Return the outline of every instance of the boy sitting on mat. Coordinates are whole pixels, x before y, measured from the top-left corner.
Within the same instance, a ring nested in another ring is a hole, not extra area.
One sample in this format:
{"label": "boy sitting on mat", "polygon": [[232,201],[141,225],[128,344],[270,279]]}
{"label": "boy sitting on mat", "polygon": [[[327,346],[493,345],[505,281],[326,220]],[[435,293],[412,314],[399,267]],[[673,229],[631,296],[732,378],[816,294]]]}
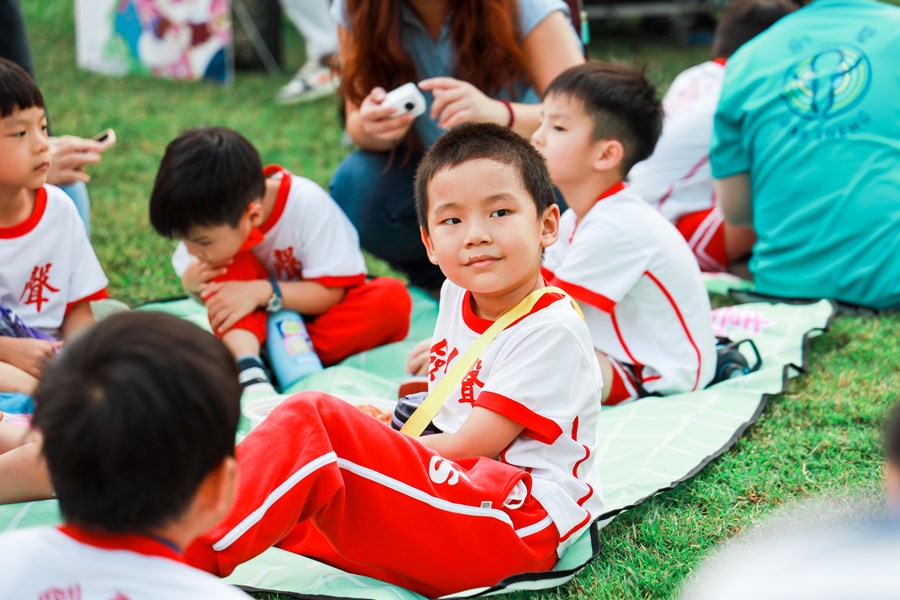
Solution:
{"label": "boy sitting on mat", "polygon": [[258,354],[266,335],[267,314],[285,308],[302,313],[314,348],[324,366],[335,364],[351,355],[405,338],[409,326],[411,300],[403,283],[387,276],[368,281],[356,230],[330,196],[315,183],[277,166],[263,167],[258,153],[251,143],[235,131],[224,128],[200,128],[184,132],[168,145],[152,191],[149,209],[151,223],[161,235],[181,239],[172,261],[186,293],[207,305],[211,325],[238,360],[243,385],[270,383]]}
{"label": "boy sitting on mat", "polygon": [[551,177],[570,207],[560,219],[559,241],[547,250],[543,275],[549,284],[562,288],[578,300],[583,309],[603,375],[603,403],[611,405],[649,395],[663,395],[701,390],[712,380],[717,365],[716,340],[712,332],[710,303],[691,249],[672,224],[622,184],[632,165],[652,154],[662,126],[662,112],[656,92],[641,73],[625,65],[592,63],[567,69],[549,84],[543,103],[543,121],[531,140],[546,159]]}
{"label": "boy sitting on mat", "polygon": [[[599,516],[603,504],[594,463],[602,381],[588,330],[569,298],[560,292],[532,294],[545,286],[540,267],[542,251],[557,240],[559,213],[544,160],[526,140],[497,125],[473,124],[450,129],[427,153],[417,169],[416,199],[422,237],[430,258],[446,274],[428,370],[431,391],[447,387],[446,401],[432,421],[441,433],[415,438],[396,432],[342,400],[320,393],[299,393],[282,404],[238,446],[239,485],[232,514],[188,549],[189,563],[222,576],[271,546],[308,556],[344,570],[390,582],[431,597],[493,584],[512,574],[549,570],[568,546]],[[466,353],[498,318],[500,326],[510,322],[481,353]]]}
{"label": "boy sitting on mat", "polygon": [[0,587],[18,598],[249,598],[244,593],[184,564],[180,553],[195,537],[217,523],[232,504],[235,476],[234,442],[239,415],[240,387],[234,362],[226,348],[206,332],[173,316],[150,312],[114,314],[83,334],[48,368],[35,395],[34,426],[43,433],[43,452],[65,524],[58,528],[43,527],[5,533],[0,538]]}

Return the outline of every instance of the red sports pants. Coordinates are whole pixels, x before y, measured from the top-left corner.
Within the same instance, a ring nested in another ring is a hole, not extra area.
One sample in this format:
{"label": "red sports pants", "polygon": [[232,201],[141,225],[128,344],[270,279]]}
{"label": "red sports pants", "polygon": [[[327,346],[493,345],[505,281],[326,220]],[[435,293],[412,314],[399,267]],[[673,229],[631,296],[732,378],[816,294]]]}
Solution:
{"label": "red sports pants", "polygon": [[410,296],[404,284],[395,278],[380,277],[347,289],[343,300],[322,314],[306,320],[307,329],[317,355],[325,367],[337,363],[354,354],[404,339],[408,333],[412,303]]}
{"label": "red sports pants", "polygon": [[[232,262],[227,268],[227,273],[212,280],[216,282],[235,281],[248,281],[262,279],[268,279],[268,273],[258,258],[249,250],[241,250],[233,257]],[[266,338],[266,329],[268,313],[263,309],[257,309],[240,319],[232,328],[247,330],[255,335],[260,344],[263,344]],[[223,332],[214,331],[215,335],[221,338]]]}
{"label": "red sports pants", "polygon": [[695,256],[702,271],[715,272],[726,271],[729,265],[725,244],[724,217],[719,208],[715,205],[714,207],[682,216],[675,224],[676,227],[688,243]]}
{"label": "red sports pants", "polygon": [[[235,506],[223,522],[195,542],[185,555],[191,565],[219,575],[228,575],[237,565],[274,546],[331,564],[345,571],[377,578],[433,597],[480,586],[489,586],[514,573],[550,570],[557,560],[558,531],[541,505],[530,495],[530,476],[525,471],[485,457],[450,461],[341,400],[325,394],[308,392],[291,396],[237,447],[238,483]],[[521,481],[529,492],[516,508],[503,505]]]}

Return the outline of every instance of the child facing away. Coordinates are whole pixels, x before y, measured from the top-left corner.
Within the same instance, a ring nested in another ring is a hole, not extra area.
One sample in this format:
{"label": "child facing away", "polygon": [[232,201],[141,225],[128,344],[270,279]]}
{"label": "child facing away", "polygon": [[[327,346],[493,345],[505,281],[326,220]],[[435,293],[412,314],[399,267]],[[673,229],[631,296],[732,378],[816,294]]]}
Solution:
{"label": "child facing away", "polygon": [[[442,432],[414,439],[392,429],[340,399],[319,393],[304,392],[288,399],[237,447],[239,480],[235,507],[227,518],[188,549],[188,562],[220,576],[272,546],[314,558],[349,572],[384,580],[432,597],[495,583],[512,574],[550,569],[564,550],[599,516],[603,504],[594,463],[601,377],[587,328],[566,295],[547,292],[530,312],[499,333],[449,397],[432,423]],[[416,201],[426,253],[446,274],[431,354],[430,387],[434,389],[454,363],[493,321],[544,285],[540,270],[541,252],[556,240],[559,214],[550,180],[540,155],[519,135],[494,124],[468,124],[451,129],[428,151],[417,169]]]}
{"label": "child facing away", "polygon": [[187,293],[207,305],[211,327],[238,360],[242,385],[269,384],[259,353],[266,336],[267,315],[284,307],[303,314],[314,349],[325,367],[359,352],[405,338],[409,327],[411,300],[402,282],[385,276],[366,282],[366,270],[355,229],[334,201],[317,184],[277,166],[263,167],[255,147],[237,132],[224,128],[198,128],[183,133],[168,145],[154,184],[149,209],[151,224],[162,235],[181,239],[172,261]]}
{"label": "child facing away", "polygon": [[[24,70],[10,61],[0,58],[0,392],[32,394],[42,375],[45,361],[57,353],[65,342],[94,321],[89,301],[106,297],[107,279],[85,233],[84,227],[72,202],[59,188],[45,184],[51,162],[43,95],[37,85]],[[0,503],[47,497],[51,491],[39,454],[39,444],[20,427],[0,420]]]}
{"label": "child facing away", "polygon": [[44,361],[55,354],[64,341],[94,321],[89,301],[106,297],[107,280],[85,233],[77,212],[68,197],[59,188],[45,184],[51,162],[43,97],[37,85],[20,66],[0,58],[0,212],[0,392],[31,393],[37,385]]}
{"label": "child facing away", "polygon": [[674,226],[622,183],[632,165],[651,154],[661,129],[662,113],[654,89],[640,72],[624,65],[593,63],[571,68],[557,77],[548,87],[543,104],[543,122],[531,139],[546,160],[551,176],[570,208],[561,217],[559,241],[547,250],[543,272],[548,283],[564,289],[581,303],[603,374],[605,404],[615,404],[645,396],[695,391],[704,388],[713,378],[717,362],[716,341],[712,331],[710,305],[695,258]]}
{"label": "child facing away", "polygon": [[727,59],[741,46],[798,7],[790,0],[734,0],[727,5],[718,23],[713,44],[713,59],[688,69],[677,76],[669,88],[663,101],[665,117],[661,136],[651,157],[636,164],[629,173],[628,186],[674,224],[689,244],[701,269],[705,271],[726,271],[731,263],[748,256],[756,239],[753,228],[726,224],[720,209],[716,207],[714,184],[709,162],[713,120],[722,87]]}
{"label": "child facing away", "polygon": [[43,433],[43,451],[65,525],[27,529],[0,535],[0,598],[249,598],[244,593],[182,563],[182,551],[195,537],[216,524],[231,506],[236,474],[234,454],[241,391],[234,361],[222,343],[197,327],[163,313],[135,312],[112,315],[88,331],[50,365],[37,390],[33,425]]}

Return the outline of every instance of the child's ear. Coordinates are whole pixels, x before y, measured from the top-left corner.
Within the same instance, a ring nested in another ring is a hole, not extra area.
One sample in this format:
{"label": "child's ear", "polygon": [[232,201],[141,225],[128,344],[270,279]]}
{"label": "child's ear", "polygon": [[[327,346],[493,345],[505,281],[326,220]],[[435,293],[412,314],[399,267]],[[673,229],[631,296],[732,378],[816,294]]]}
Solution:
{"label": "child's ear", "polygon": [[232,505],[236,483],[237,472],[235,457],[228,456],[203,479],[196,493],[195,500],[204,513],[211,518],[215,518],[217,522],[227,515]]}
{"label": "child's ear", "polygon": [[541,233],[540,244],[541,248],[546,248],[554,244],[558,240],[560,215],[559,206],[554,204],[544,210],[541,220]]}
{"label": "child's ear", "polygon": [[252,227],[258,227],[263,223],[264,211],[261,198],[253,201],[247,206],[247,214],[249,222]]}
{"label": "child's ear", "polygon": [[615,170],[621,170],[621,164],[624,157],[624,148],[619,140],[601,140],[597,142],[597,151],[594,166],[595,171],[600,172],[609,172]]}
{"label": "child's ear", "polygon": [[435,265],[438,265],[438,263],[434,247],[429,235],[425,228],[420,226],[420,234],[422,242],[426,249],[427,254],[430,262]]}

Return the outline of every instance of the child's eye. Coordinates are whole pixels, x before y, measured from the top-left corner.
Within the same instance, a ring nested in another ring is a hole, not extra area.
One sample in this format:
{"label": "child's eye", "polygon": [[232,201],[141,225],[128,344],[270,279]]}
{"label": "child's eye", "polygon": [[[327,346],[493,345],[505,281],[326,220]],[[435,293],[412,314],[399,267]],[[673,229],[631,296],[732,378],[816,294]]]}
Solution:
{"label": "child's eye", "polygon": [[453,217],[445,219],[441,222],[441,224],[452,225],[460,223],[462,221],[458,218]]}
{"label": "child's eye", "polygon": [[491,213],[491,217],[502,217],[507,215],[511,213],[512,212],[508,209],[500,209],[496,210]]}
{"label": "child's eye", "polygon": [[26,134],[27,133],[23,130],[24,131],[18,131],[11,134],[13,138],[14,137],[20,138],[25,136]]}
{"label": "child's eye", "polygon": [[557,125],[552,128],[556,131],[562,132],[567,131],[562,127]]}

